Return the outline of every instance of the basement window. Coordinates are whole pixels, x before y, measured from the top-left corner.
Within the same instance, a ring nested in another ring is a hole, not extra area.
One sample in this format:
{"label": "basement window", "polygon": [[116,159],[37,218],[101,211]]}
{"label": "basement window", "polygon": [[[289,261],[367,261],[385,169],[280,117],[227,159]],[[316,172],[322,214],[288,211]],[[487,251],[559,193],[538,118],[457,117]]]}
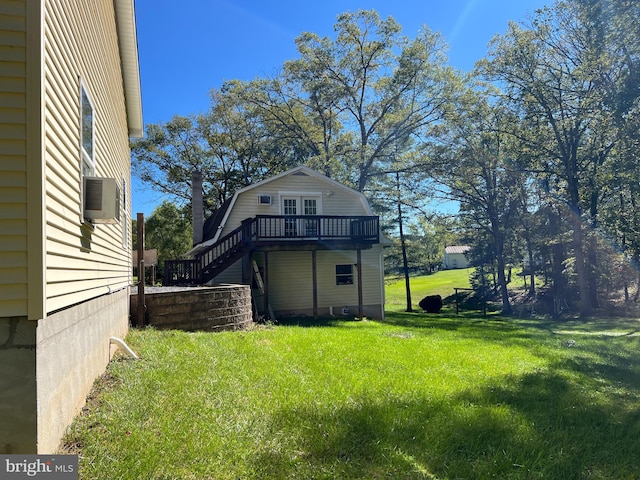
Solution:
{"label": "basement window", "polygon": [[353,285],[353,264],[345,264],[343,265],[336,265],[336,285]]}

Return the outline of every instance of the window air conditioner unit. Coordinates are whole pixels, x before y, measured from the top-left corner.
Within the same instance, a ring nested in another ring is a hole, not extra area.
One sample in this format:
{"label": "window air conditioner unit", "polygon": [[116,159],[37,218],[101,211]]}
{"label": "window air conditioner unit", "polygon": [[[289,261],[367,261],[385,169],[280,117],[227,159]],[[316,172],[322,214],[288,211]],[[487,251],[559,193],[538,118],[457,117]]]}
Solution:
{"label": "window air conditioner unit", "polygon": [[258,204],[261,205],[271,205],[272,203],[272,199],[271,195],[258,195]]}
{"label": "window air conditioner unit", "polygon": [[120,194],[118,185],[116,179],[112,178],[90,177],[84,177],[84,212],[83,210],[84,217],[94,223],[118,223],[119,219],[120,199]]}

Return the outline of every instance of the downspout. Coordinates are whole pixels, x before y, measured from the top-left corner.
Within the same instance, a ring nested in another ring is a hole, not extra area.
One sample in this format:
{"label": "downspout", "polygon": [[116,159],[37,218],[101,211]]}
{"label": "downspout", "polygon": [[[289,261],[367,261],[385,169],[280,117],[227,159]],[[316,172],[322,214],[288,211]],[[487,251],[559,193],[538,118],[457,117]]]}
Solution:
{"label": "downspout", "polygon": [[109,339],[109,343],[111,344],[115,344],[121,348],[128,353],[131,357],[135,359],[139,359],[139,358],[127,344],[121,339],[117,337],[110,337]]}

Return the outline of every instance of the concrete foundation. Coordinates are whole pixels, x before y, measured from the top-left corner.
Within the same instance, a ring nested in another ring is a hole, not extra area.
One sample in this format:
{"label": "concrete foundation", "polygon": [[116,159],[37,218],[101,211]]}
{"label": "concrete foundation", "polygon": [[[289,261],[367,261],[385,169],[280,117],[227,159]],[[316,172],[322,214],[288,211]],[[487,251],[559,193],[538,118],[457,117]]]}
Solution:
{"label": "concrete foundation", "polygon": [[22,317],[0,318],[0,453],[6,454],[17,453],[37,453],[36,445],[37,440],[36,363],[36,322],[30,321]]}
{"label": "concrete foundation", "polygon": [[82,407],[95,379],[103,373],[116,348],[108,342],[111,336],[124,337],[128,329],[128,291],[126,289],[67,308],[38,321],[31,321],[24,318],[0,318],[0,453],[33,453],[46,454],[56,452],[65,430]]}

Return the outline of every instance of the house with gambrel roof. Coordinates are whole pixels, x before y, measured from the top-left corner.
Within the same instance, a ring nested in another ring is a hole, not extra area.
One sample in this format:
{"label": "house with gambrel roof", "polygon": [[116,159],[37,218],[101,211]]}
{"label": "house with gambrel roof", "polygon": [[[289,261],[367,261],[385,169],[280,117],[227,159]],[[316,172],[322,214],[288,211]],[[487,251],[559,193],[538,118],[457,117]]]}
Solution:
{"label": "house with gambrel roof", "polygon": [[379,221],[363,194],[305,166],[300,166],[239,190],[205,224],[203,241],[194,247],[188,258],[165,263],[165,284],[191,284],[252,283],[256,286],[255,305],[262,315],[270,316],[271,312],[278,318],[289,316],[364,316],[377,319],[384,319],[384,270],[383,247],[388,241],[380,234]]}

